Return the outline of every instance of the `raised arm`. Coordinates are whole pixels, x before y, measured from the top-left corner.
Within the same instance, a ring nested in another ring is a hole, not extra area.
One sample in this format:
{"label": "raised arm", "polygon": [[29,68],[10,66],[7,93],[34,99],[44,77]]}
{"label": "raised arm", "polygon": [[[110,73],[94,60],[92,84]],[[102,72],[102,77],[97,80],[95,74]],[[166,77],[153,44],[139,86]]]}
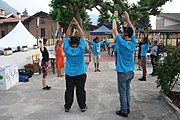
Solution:
{"label": "raised arm", "polygon": [[70,37],[72,30],[72,21],[71,21],[66,32],[66,37]]}
{"label": "raised arm", "polygon": [[43,40],[44,39],[40,38],[39,43],[40,43],[40,47],[41,51],[44,51],[44,47]]}
{"label": "raised arm", "polygon": [[132,28],[133,30],[133,34],[135,34],[135,29],[130,20],[129,15],[126,11],[124,11],[124,15],[125,19],[128,24],[128,26]]}
{"label": "raised arm", "polygon": [[73,18],[72,22],[73,20],[73,26],[74,24],[73,28],[77,29],[79,33],[81,38],[85,39],[85,36],[83,31],[79,24],[75,18]]}
{"label": "raised arm", "polygon": [[114,34],[113,34],[112,34],[114,41],[116,38]]}
{"label": "raised arm", "polygon": [[140,31],[139,33],[138,31],[137,36],[138,43],[140,43]]}
{"label": "raised arm", "polygon": [[118,16],[118,11],[114,11],[113,21],[112,28],[112,32],[115,36],[115,38],[118,34],[117,26],[116,19]]}

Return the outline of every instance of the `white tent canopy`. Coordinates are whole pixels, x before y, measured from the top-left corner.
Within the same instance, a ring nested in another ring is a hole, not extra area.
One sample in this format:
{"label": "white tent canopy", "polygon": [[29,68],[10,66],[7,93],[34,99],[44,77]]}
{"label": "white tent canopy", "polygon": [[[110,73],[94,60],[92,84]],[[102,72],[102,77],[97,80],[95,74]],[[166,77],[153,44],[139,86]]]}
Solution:
{"label": "white tent canopy", "polygon": [[7,34],[7,35],[0,39],[0,50],[3,50],[5,48],[10,47],[14,50],[18,49],[17,48],[17,46],[28,46],[28,48],[33,48],[33,45],[36,44],[37,44],[37,40],[26,28],[22,23],[20,20],[19,22],[12,31]]}

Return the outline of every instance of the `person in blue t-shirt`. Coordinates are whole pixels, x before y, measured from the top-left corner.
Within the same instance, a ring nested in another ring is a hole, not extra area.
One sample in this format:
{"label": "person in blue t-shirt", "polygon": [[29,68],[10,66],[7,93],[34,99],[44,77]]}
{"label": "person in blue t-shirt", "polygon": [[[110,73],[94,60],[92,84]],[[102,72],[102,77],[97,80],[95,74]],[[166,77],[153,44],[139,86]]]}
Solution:
{"label": "person in blue t-shirt", "polygon": [[105,39],[105,41],[104,42],[106,46],[105,49],[105,51],[107,47],[108,49],[109,45],[109,42],[107,37],[103,39]]}
{"label": "person in blue t-shirt", "polygon": [[[81,109],[82,112],[85,112],[87,108],[86,101],[86,93],[85,89],[86,75],[87,77],[86,72],[87,72],[85,63],[84,58],[84,52],[86,47],[85,36],[83,32],[75,18],[73,18],[73,19],[69,25],[69,26],[66,33],[66,37],[64,40],[64,47],[63,45],[65,56],[66,54],[65,76],[66,82],[65,101],[65,106],[64,104],[65,110],[65,112],[69,112],[70,109],[72,105],[74,97],[74,88],[76,88],[77,101],[80,109]],[[70,37],[70,36],[72,29],[76,29],[79,32],[80,36],[81,37],[74,36]]]}
{"label": "person in blue t-shirt", "polygon": [[98,72],[96,71],[100,72],[99,65],[101,50],[101,48],[102,42],[98,40],[100,39],[97,37],[93,39],[93,42],[91,42],[89,41],[92,46],[93,59],[95,70],[93,71]]}
{"label": "person in blue t-shirt", "polygon": [[124,32],[123,39],[118,32],[117,27],[116,19],[118,16],[118,11],[115,11],[114,13],[113,20],[112,31],[116,38],[115,46],[117,47],[117,64],[116,69],[117,73],[119,98],[120,104],[120,110],[118,110],[117,109],[116,114],[123,117],[128,117],[128,115],[130,112],[130,85],[131,81],[134,77],[134,52],[136,48],[136,41],[135,34],[135,30],[129,18],[129,16],[127,12],[125,10],[124,15],[125,19],[128,25],[129,26],[124,28]]}
{"label": "person in blue t-shirt", "polygon": [[143,38],[141,48],[141,53],[140,54],[141,58],[140,62],[141,60],[142,73],[143,73],[142,77],[137,80],[143,81],[146,81],[146,76],[147,72],[146,67],[146,55],[148,48],[149,50],[149,45],[148,38],[147,36]]}

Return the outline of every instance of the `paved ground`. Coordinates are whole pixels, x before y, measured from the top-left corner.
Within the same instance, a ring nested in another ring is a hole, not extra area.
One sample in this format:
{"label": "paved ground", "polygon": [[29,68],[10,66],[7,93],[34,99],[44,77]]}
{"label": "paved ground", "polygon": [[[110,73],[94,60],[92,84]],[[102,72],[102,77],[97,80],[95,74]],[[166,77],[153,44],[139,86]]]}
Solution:
{"label": "paved ground", "polygon": [[[49,91],[43,91],[41,88],[41,75],[34,75],[31,79],[30,77],[30,82],[25,83],[21,83],[16,85],[7,91],[0,91],[0,120],[177,120],[176,116],[166,104],[162,100],[158,99],[159,91],[156,87],[156,82],[155,84],[156,77],[147,76],[147,81],[143,82],[137,81],[138,77],[141,77],[141,71],[135,71],[135,77],[132,82],[132,95],[131,112],[128,118],[124,118],[116,115],[115,110],[119,109],[119,105],[117,87],[116,75],[114,63],[115,62],[103,60],[100,64],[102,72],[94,72],[93,65],[92,63],[89,64],[87,72],[88,76],[86,84],[87,98],[87,102],[88,108],[86,112],[82,113],[79,109],[75,98],[73,105],[69,113],[65,113],[63,107],[64,103],[64,99],[65,83],[64,77],[60,78],[56,77],[57,74],[53,75],[51,71],[50,72],[47,79],[49,84],[53,88]],[[151,73],[151,68],[148,64],[148,73]]]}

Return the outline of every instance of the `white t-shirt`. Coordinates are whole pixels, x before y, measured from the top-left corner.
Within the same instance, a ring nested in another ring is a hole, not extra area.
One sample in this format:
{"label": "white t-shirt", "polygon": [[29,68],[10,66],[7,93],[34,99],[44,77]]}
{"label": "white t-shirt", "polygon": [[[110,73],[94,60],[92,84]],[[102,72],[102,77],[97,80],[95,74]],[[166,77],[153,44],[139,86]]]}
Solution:
{"label": "white t-shirt", "polygon": [[151,50],[151,55],[157,56],[158,46],[156,45],[157,46],[153,46]]}

